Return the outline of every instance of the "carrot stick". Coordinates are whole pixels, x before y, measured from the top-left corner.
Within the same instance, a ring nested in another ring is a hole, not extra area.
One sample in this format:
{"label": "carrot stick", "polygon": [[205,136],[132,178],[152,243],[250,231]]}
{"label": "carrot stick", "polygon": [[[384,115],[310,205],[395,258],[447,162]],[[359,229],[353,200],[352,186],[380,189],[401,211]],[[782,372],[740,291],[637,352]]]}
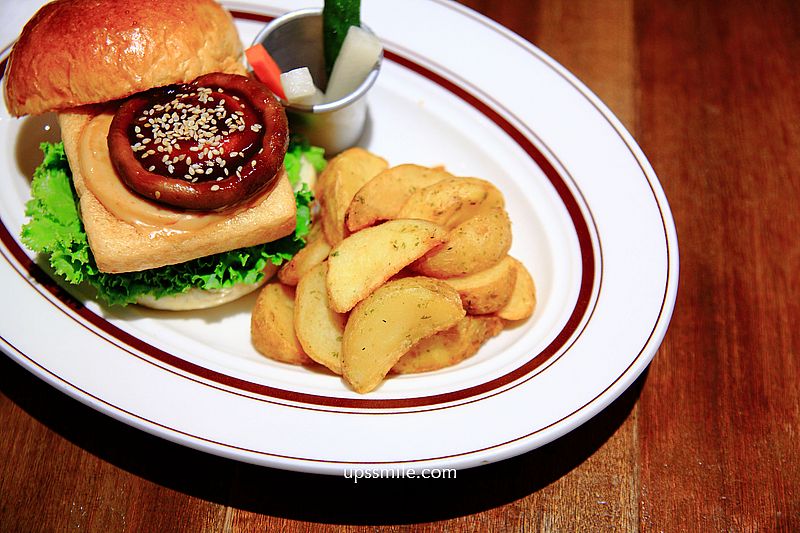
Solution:
{"label": "carrot stick", "polygon": [[262,44],[256,44],[245,51],[246,58],[257,78],[269,88],[274,93],[282,99],[286,100],[286,97],[280,80],[281,70]]}

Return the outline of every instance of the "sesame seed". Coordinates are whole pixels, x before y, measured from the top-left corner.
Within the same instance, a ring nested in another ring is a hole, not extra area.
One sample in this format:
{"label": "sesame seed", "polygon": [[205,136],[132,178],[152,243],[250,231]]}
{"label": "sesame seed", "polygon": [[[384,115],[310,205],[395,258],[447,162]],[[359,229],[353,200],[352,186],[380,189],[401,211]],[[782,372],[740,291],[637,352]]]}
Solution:
{"label": "sesame seed", "polygon": [[218,191],[220,189],[219,185],[215,185],[217,184],[213,185],[212,185],[210,189],[213,191]]}
{"label": "sesame seed", "polygon": [[152,167],[151,165],[148,169],[149,172],[153,172],[154,171],[156,167],[153,165]]}

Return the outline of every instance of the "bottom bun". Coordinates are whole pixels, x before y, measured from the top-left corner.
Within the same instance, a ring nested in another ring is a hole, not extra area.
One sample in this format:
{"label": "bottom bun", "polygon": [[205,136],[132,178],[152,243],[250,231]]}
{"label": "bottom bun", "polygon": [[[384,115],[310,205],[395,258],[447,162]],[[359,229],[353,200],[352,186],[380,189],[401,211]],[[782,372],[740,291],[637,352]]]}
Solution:
{"label": "bottom bun", "polygon": [[271,264],[265,267],[265,276],[261,281],[253,284],[244,284],[240,283],[228,288],[207,290],[193,288],[181,294],[170,295],[157,298],[151,295],[146,295],[139,297],[136,303],[146,307],[159,310],[176,311],[182,311],[204,309],[216,307],[240,298],[258,289],[271,278],[277,270],[277,266]]}

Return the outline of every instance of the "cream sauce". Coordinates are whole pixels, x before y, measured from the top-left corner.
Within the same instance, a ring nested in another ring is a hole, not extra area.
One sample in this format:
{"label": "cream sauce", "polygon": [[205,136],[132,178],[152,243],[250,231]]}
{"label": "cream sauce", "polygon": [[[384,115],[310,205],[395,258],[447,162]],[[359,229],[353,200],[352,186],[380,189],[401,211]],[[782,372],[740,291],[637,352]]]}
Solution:
{"label": "cream sauce", "polygon": [[117,218],[148,232],[153,236],[158,235],[197,231],[211,224],[219,223],[230,218],[231,213],[196,213],[185,211],[179,211],[159,206],[133,192],[122,182],[112,164],[107,144],[108,131],[113,117],[113,113],[103,113],[90,120],[81,133],[78,149],[81,174],[87,187],[107,210]]}

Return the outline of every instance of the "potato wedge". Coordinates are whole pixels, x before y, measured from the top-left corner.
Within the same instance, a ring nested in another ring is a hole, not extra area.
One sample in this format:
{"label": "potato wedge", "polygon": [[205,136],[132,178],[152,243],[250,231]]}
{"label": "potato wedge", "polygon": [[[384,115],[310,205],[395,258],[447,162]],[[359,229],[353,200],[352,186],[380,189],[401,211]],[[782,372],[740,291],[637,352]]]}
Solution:
{"label": "potato wedge", "polygon": [[393,220],[363,230],[348,236],[332,249],[328,260],[327,289],[331,308],[335,311],[341,313],[347,312],[392,276],[443,242],[447,232],[435,223],[419,220]]}
{"label": "potato wedge", "polygon": [[342,374],[341,351],[343,334],[347,318],[345,314],[336,313],[329,308],[326,287],[326,279],[328,266],[325,261],[313,267],[307,274],[302,277],[296,289],[296,295],[294,311],[294,323],[298,340],[309,357],[337,374]]}
{"label": "potato wedge", "polygon": [[337,245],[348,233],[344,221],[347,210],[357,191],[366,183],[376,175],[388,167],[387,161],[361,148],[351,148],[339,154],[330,161],[319,177],[317,185],[317,195],[320,205],[320,212],[326,238],[331,245]]}
{"label": "potato wedge", "polygon": [[397,214],[410,196],[420,190],[440,181],[455,177],[440,167],[430,168],[412,164],[402,164],[382,171],[363,186],[355,195],[348,209],[346,216],[346,223],[349,231],[354,232],[373,225],[377,222],[397,218],[416,218],[414,217],[398,217]]}
{"label": "potato wedge", "polygon": [[400,374],[426,372],[440,369],[455,365],[475,354],[486,340],[500,333],[503,328],[503,320],[493,316],[465,316],[454,326],[421,340],[399,359],[390,372]]}
{"label": "potato wedge", "polygon": [[504,208],[504,199],[501,192],[488,181],[477,178],[462,178],[452,177],[419,190],[410,196],[397,214],[395,218],[415,218],[432,221],[452,229],[482,210],[498,207]]}
{"label": "potato wedge", "polygon": [[504,307],[509,300],[514,289],[517,272],[517,267],[513,258],[506,256],[493,266],[485,270],[467,276],[448,278],[444,280],[456,289],[461,297],[464,307],[468,314],[476,315],[493,313]]}
{"label": "potato wedge", "polygon": [[251,316],[251,338],[256,349],[264,355],[272,359],[287,363],[303,365],[314,363],[306,354],[295,334],[294,323],[294,303],[295,299],[294,288],[275,282],[264,285],[259,294]]}
{"label": "potato wedge", "polygon": [[533,314],[536,304],[536,294],[535,285],[531,275],[523,264],[519,260],[513,259],[517,272],[513,291],[511,297],[505,306],[496,312],[496,316],[508,321],[515,321],[527,319]]}
{"label": "potato wedge", "polygon": [[283,283],[289,285],[296,286],[301,278],[313,268],[324,261],[329,255],[331,248],[324,236],[309,241],[304,248],[299,251],[294,257],[282,266],[278,273],[278,279]]}
{"label": "potato wedge", "polygon": [[343,362],[343,376],[356,392],[366,393],[378,386],[389,371],[406,352],[418,341],[456,324],[465,314],[458,293],[451,287],[440,280],[422,277],[410,277],[388,282],[359,303],[351,313],[344,331],[342,346]]}
{"label": "potato wedge", "polygon": [[322,226],[322,221],[317,218],[313,218],[313,212],[312,214],[312,223],[309,231],[305,238],[307,243],[312,242],[320,238],[324,238],[324,234]]}
{"label": "potato wedge", "polygon": [[509,251],[511,244],[511,223],[504,209],[496,207],[481,212],[468,219],[449,232],[446,242],[438,248],[430,252],[412,265],[412,269],[419,274],[439,278],[461,277],[485,270],[497,264]]}

